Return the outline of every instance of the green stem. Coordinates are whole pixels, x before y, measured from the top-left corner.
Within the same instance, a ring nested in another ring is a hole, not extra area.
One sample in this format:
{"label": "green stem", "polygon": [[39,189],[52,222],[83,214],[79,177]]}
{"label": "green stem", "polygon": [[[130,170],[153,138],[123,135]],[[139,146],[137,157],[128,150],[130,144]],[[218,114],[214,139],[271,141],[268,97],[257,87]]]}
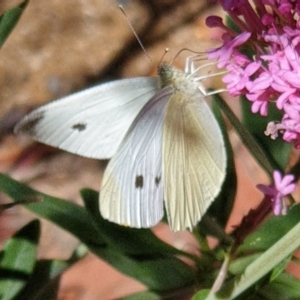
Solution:
{"label": "green stem", "polygon": [[281,170],[278,166],[273,166],[271,162],[265,152],[258,143],[253,136],[242,124],[232,111],[228,105],[223,99],[223,98],[218,95],[213,95],[214,99],[229,120],[236,131],[240,138],[243,143],[247,148],[252,155],[268,174],[270,177],[275,169]]}

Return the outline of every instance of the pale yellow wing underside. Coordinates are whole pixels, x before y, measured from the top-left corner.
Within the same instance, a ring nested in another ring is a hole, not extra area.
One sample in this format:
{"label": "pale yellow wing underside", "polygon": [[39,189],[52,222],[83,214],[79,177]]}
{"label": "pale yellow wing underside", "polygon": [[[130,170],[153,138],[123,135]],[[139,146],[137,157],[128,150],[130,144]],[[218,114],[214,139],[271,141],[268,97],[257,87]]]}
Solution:
{"label": "pale yellow wing underside", "polygon": [[164,198],[170,226],[173,231],[183,230],[187,228],[191,229],[202,217],[219,192],[225,176],[226,160],[226,154],[222,135],[216,120],[199,91],[195,94],[185,93],[176,90],[169,101],[166,111],[163,138],[163,166],[164,188]]}

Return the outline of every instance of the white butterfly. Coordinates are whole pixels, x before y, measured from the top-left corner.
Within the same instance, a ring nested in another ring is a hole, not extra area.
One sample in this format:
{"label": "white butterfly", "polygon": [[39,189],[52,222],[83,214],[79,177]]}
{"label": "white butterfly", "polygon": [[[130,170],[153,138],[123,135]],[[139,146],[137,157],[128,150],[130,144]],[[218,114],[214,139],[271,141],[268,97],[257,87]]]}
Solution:
{"label": "white butterfly", "polygon": [[17,124],[15,131],[19,133],[27,133],[36,140],[83,156],[99,159],[112,158],[105,171],[100,196],[100,211],[103,217],[117,223],[137,228],[150,227],[158,223],[163,215],[163,199],[165,204],[171,229],[175,231],[193,227],[201,218],[219,192],[225,176],[226,156],[222,134],[214,117],[204,99],[204,90],[195,74],[197,70],[187,62],[185,73],[165,64],[159,67],[159,78],[143,77],[113,81],[79,92],[43,106],[33,111]]}

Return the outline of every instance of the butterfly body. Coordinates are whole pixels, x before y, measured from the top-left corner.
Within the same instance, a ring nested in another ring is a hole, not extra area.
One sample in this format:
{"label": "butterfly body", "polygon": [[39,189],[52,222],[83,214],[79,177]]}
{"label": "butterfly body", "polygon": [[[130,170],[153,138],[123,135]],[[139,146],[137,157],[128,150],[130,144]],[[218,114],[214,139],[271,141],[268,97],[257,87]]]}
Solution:
{"label": "butterfly body", "polygon": [[67,97],[39,108],[23,119],[16,127],[16,131],[28,133],[37,140],[88,157],[102,159],[111,158],[104,174],[100,195],[100,211],[104,218],[120,224],[140,228],[153,226],[162,219],[164,201],[171,230],[176,231],[193,227],[200,219],[219,192],[225,176],[226,156],[222,134],[215,119],[199,89],[199,82],[192,72],[186,73],[164,64],[159,69],[159,77],[126,79],[105,84]]}

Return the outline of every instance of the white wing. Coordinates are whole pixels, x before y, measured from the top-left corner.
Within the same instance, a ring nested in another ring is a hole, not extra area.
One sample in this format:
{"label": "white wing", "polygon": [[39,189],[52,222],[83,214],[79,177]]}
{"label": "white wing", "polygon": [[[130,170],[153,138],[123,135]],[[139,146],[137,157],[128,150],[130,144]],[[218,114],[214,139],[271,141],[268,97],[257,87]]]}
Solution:
{"label": "white wing", "polygon": [[167,89],[163,89],[146,104],[132,125],[116,154],[109,163],[105,171],[100,194],[100,211],[103,216],[111,221],[121,224],[134,227],[149,227],[158,223],[161,219],[163,215],[163,181],[161,167],[162,169],[162,143],[163,127],[165,108],[169,98],[169,93]]}
{"label": "white wing", "polygon": [[219,192],[225,176],[226,160],[226,154],[222,135],[218,125],[212,113],[199,92],[195,96],[188,93],[175,92],[171,98],[166,109],[163,143],[163,168],[165,192],[164,192],[166,208],[168,213],[169,224],[173,231],[183,230],[187,228],[191,229],[202,217]]}
{"label": "white wing", "polygon": [[130,126],[142,108],[152,96],[154,96],[158,89],[157,78],[141,78],[124,79],[106,83],[79,92],[43,106],[35,110],[23,118],[16,126],[15,132],[20,133],[26,133],[36,140],[52,146],[60,148],[76,154],[92,158],[104,159],[110,158],[114,155],[125,136]]}

